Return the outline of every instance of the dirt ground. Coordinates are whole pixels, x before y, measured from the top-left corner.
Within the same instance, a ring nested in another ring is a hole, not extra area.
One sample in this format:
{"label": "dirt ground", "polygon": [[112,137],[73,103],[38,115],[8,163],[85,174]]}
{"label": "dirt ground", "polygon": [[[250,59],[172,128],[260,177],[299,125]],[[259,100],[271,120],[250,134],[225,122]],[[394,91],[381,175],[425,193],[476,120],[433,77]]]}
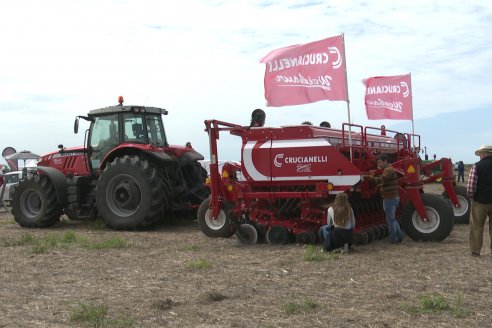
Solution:
{"label": "dirt ground", "polygon": [[[228,239],[211,239],[202,234],[193,220],[175,220],[174,224],[160,225],[156,230],[143,232],[117,232],[86,222],[64,221],[50,229],[25,229],[17,225],[10,214],[3,212],[0,217],[0,327],[492,327],[492,258],[489,247],[490,240],[486,232],[481,257],[471,257],[468,251],[468,225],[456,225],[450,236],[440,243],[413,242],[406,237],[402,245],[391,245],[381,241],[358,247],[351,254],[321,253],[320,245],[314,246],[313,261],[306,258],[312,248],[300,245],[273,246],[265,244],[249,246],[240,244],[235,237]],[[115,239],[123,241],[126,247],[94,250],[75,243],[61,246],[55,243],[46,249],[37,249],[29,240],[71,239],[67,235],[93,244]],[[75,313],[91,308],[108,310],[101,321],[76,320]]]}

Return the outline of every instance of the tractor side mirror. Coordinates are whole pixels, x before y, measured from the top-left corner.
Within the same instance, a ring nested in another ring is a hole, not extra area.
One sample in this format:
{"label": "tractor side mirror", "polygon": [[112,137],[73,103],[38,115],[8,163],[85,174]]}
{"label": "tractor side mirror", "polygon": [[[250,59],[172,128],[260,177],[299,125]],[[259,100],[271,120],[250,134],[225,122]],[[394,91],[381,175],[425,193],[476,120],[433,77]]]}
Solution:
{"label": "tractor side mirror", "polygon": [[76,134],[78,133],[79,123],[79,119],[77,116],[74,123],[74,133]]}
{"label": "tractor side mirror", "polygon": [[79,123],[79,118],[81,118],[85,120],[90,122],[94,122],[94,118],[85,116],[77,116],[74,123],[74,133],[76,134],[78,133]]}

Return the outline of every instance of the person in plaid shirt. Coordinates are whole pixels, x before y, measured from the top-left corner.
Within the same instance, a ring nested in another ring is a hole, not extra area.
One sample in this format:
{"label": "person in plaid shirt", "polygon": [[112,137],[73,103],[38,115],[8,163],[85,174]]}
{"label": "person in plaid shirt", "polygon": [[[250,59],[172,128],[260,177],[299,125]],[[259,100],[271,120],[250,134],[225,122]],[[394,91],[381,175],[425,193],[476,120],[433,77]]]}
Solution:
{"label": "person in plaid shirt", "polygon": [[492,145],[482,145],[475,153],[481,159],[472,166],[469,175],[467,187],[467,192],[472,200],[470,224],[470,247],[472,256],[480,256],[480,252],[483,244],[483,234],[485,222],[488,215],[489,219],[489,233],[491,240],[490,248],[492,253],[492,171]]}

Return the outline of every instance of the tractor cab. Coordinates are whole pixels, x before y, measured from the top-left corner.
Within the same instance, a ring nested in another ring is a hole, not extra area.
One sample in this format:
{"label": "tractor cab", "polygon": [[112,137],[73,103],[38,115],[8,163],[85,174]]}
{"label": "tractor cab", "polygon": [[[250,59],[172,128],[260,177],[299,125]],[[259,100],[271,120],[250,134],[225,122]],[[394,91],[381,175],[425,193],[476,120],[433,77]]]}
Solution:
{"label": "tractor cab", "polygon": [[122,98],[120,98],[120,104],[90,111],[87,117],[83,116],[77,116],[75,124],[75,131],[77,134],[78,124],[78,119],[82,118],[91,122],[88,134],[87,148],[91,169],[95,170],[99,169],[106,156],[111,150],[125,145],[138,148],[146,145],[150,145],[154,147],[167,147],[168,145],[162,120],[161,115],[167,115],[167,110],[155,107],[131,106],[124,106]]}

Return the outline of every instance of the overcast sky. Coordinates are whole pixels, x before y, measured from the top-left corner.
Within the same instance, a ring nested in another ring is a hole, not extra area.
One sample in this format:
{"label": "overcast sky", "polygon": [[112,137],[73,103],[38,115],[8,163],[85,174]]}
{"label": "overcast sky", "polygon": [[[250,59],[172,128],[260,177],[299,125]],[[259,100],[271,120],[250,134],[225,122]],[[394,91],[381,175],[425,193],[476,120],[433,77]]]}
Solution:
{"label": "overcast sky", "polygon": [[[57,145],[74,146],[83,144],[84,134],[73,135],[73,121],[76,115],[86,114],[89,110],[116,104],[118,95],[123,95],[127,104],[156,106],[168,109],[169,115],[164,117],[169,143],[183,145],[188,141],[205,156],[210,156],[203,120],[212,118],[247,125],[253,108],[264,108],[267,114],[266,126],[295,125],[307,120],[317,124],[326,119],[334,128],[347,121],[347,103],[323,101],[308,105],[274,108],[265,106],[263,83],[265,66],[259,60],[273,49],[344,34],[345,42],[351,117],[352,123],[375,126],[385,125],[403,132],[412,132],[411,121],[367,120],[363,101],[365,92],[361,79],[372,76],[412,74],[415,133],[420,134],[429,154],[472,163],[478,159],[473,152],[482,144],[492,144],[492,81],[492,2],[486,1],[243,1],[218,1],[192,0],[170,1],[46,0],[42,1],[2,0],[0,11],[0,150],[8,146],[41,154],[57,149]],[[236,137],[221,134],[219,157],[223,159],[240,159],[240,140]]]}

